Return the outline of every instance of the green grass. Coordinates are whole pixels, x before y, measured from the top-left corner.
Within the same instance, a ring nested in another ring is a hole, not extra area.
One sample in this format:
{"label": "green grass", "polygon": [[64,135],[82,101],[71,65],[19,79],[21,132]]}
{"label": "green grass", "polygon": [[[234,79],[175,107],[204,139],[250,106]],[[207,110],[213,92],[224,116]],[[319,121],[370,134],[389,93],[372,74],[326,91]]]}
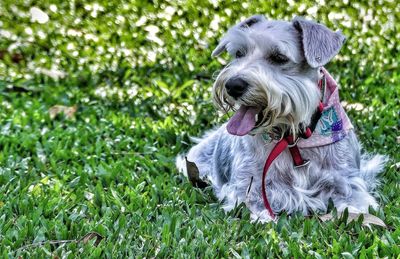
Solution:
{"label": "green grass", "polygon": [[[0,257],[143,257],[256,257],[268,255],[275,257],[359,257],[366,258],[377,257],[400,258],[399,124],[400,76],[398,65],[400,58],[400,6],[394,1],[364,1],[350,4],[328,1],[324,4],[308,2],[289,4],[279,1],[260,1],[249,4],[227,1],[183,1],[179,4],[175,1],[104,1],[85,3],[78,1],[39,1],[3,0],[0,4],[0,163]],[[265,14],[268,18],[289,20],[296,15],[318,20],[334,29],[341,29],[349,39],[340,54],[327,68],[341,83],[341,98],[349,103],[361,103],[365,107],[361,112],[350,108],[348,112],[367,151],[390,155],[391,160],[381,177],[382,184],[377,193],[381,209],[370,212],[381,218],[389,225],[389,229],[361,227],[361,221],[345,224],[345,218],[322,224],[316,217],[306,218],[300,215],[281,216],[277,224],[249,224],[249,211],[243,206],[226,215],[210,190],[201,191],[193,188],[183,176],[178,174],[174,166],[174,156],[190,148],[189,136],[196,136],[225,120],[215,112],[210,99],[211,77],[222,66],[219,60],[210,58],[211,51],[224,31],[239,20],[255,13]],[[51,120],[48,111],[54,105],[79,105],[74,120],[61,115]],[[104,237],[96,247],[94,241],[53,244],[45,241],[78,239],[93,230]],[[31,22],[29,11],[33,5],[50,15],[46,24]],[[50,78],[44,69],[56,69],[66,73],[63,78]]]}

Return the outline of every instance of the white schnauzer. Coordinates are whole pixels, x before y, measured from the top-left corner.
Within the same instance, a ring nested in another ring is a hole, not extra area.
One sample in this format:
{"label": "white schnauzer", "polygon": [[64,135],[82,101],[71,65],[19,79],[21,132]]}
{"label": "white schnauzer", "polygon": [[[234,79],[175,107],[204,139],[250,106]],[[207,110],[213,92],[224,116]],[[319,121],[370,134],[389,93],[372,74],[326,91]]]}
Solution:
{"label": "white schnauzer", "polygon": [[356,213],[367,213],[370,206],[376,209],[378,205],[371,193],[377,185],[376,176],[384,167],[386,158],[380,155],[372,156],[360,154],[360,148],[351,123],[339,101],[337,83],[322,66],[329,62],[340,50],[346,38],[339,32],[334,32],[320,24],[296,17],[292,22],[278,21],[269,21],[258,15],[249,18],[231,28],[223,38],[211,55],[216,56],[226,50],[234,59],[219,74],[213,87],[213,98],[216,105],[225,112],[231,110],[236,111],[228,122],[218,129],[208,133],[188,152],[186,160],[184,156],[177,156],[177,168],[184,172],[195,185],[201,187],[210,182],[219,200],[223,202],[224,210],[230,210],[243,201],[251,212],[251,219],[263,222],[275,219],[276,215],[285,210],[288,214],[300,211],[304,216],[316,212],[326,212],[330,199],[339,212],[348,207],[348,211]]}

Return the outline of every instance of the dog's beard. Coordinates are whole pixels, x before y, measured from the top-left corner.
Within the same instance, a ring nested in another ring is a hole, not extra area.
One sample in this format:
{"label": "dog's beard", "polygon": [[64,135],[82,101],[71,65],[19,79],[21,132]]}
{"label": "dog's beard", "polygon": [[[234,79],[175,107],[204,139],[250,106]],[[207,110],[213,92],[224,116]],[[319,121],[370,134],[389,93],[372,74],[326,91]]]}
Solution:
{"label": "dog's beard", "polygon": [[242,136],[248,134],[252,135],[266,133],[275,138],[281,138],[285,134],[296,134],[302,130],[303,125],[308,125],[314,111],[318,104],[320,94],[317,90],[316,83],[314,84],[309,80],[302,78],[285,77],[281,78],[271,78],[264,74],[258,69],[250,69],[240,75],[250,84],[249,89],[240,98],[235,99],[228,95],[225,88],[225,83],[232,77],[236,75],[231,67],[226,67],[218,76],[213,87],[213,97],[215,105],[225,112],[234,111],[234,114],[228,122],[227,127],[228,132],[234,135]]}

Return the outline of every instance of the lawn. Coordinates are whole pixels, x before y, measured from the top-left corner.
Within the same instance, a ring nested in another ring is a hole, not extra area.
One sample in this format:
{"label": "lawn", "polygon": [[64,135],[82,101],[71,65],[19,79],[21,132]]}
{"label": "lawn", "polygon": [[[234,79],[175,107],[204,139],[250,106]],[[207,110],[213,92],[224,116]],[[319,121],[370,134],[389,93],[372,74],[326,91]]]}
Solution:
{"label": "lawn", "polygon": [[[182,258],[205,257],[318,257],[400,258],[400,71],[400,5],[394,1],[322,1],[314,2],[280,1],[237,2],[225,1],[100,1],[94,2],[50,0],[46,1],[2,0],[0,4],[0,257],[74,258],[78,257],[175,257]],[[339,56],[326,67],[341,84],[341,99],[348,103],[347,110],[366,151],[390,155],[390,160],[381,178],[381,184],[376,194],[382,208],[370,213],[384,220],[389,228],[362,226],[360,219],[347,225],[344,217],[323,223],[317,217],[305,218],[301,215],[281,216],[277,224],[250,224],[247,208],[241,206],[226,215],[210,189],[196,190],[174,167],[174,157],[191,146],[190,136],[197,136],[227,119],[213,108],[210,96],[213,75],[227,61],[227,56],[212,60],[210,54],[223,32],[238,21],[255,13],[265,14],[269,19],[291,19],[297,15],[320,21],[333,29],[341,29],[348,39]],[[72,107],[67,114],[57,113],[63,106]],[[91,231],[99,234],[82,238]]]}

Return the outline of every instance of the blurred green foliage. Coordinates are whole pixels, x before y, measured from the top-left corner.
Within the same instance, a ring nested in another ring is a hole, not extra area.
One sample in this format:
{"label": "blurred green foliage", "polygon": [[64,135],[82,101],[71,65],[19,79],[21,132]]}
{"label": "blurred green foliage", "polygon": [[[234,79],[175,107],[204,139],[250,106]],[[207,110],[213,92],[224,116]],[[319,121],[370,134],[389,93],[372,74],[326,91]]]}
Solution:
{"label": "blurred green foliage", "polygon": [[[169,256],[180,257],[254,257],[269,255],[276,257],[397,257],[400,252],[399,145],[400,76],[398,67],[400,58],[400,5],[395,1],[248,1],[56,1],[3,0],[0,4],[0,254],[4,257],[48,257],[60,256],[71,258],[76,256],[139,257]],[[374,213],[385,220],[391,229],[364,228],[357,222],[346,226],[342,220],[321,224],[316,218],[306,219],[299,215],[289,218],[283,215],[277,224],[250,224],[247,210],[242,207],[225,215],[209,189],[205,192],[193,189],[174,167],[174,156],[191,146],[189,136],[196,136],[226,119],[216,112],[209,99],[213,75],[226,63],[227,56],[211,59],[210,54],[221,36],[231,25],[255,13],[264,14],[269,19],[291,20],[294,16],[301,16],[318,21],[335,30],[340,28],[348,39],[340,54],[327,68],[338,80],[342,88],[341,98],[350,104],[349,113],[367,150],[390,155],[391,160],[382,178],[378,196],[383,208]],[[91,231],[96,231],[105,237],[99,245],[77,243],[24,247],[29,244],[49,240],[76,239]],[[73,120],[61,116],[51,119],[48,113],[49,108],[57,104],[80,107]]]}

